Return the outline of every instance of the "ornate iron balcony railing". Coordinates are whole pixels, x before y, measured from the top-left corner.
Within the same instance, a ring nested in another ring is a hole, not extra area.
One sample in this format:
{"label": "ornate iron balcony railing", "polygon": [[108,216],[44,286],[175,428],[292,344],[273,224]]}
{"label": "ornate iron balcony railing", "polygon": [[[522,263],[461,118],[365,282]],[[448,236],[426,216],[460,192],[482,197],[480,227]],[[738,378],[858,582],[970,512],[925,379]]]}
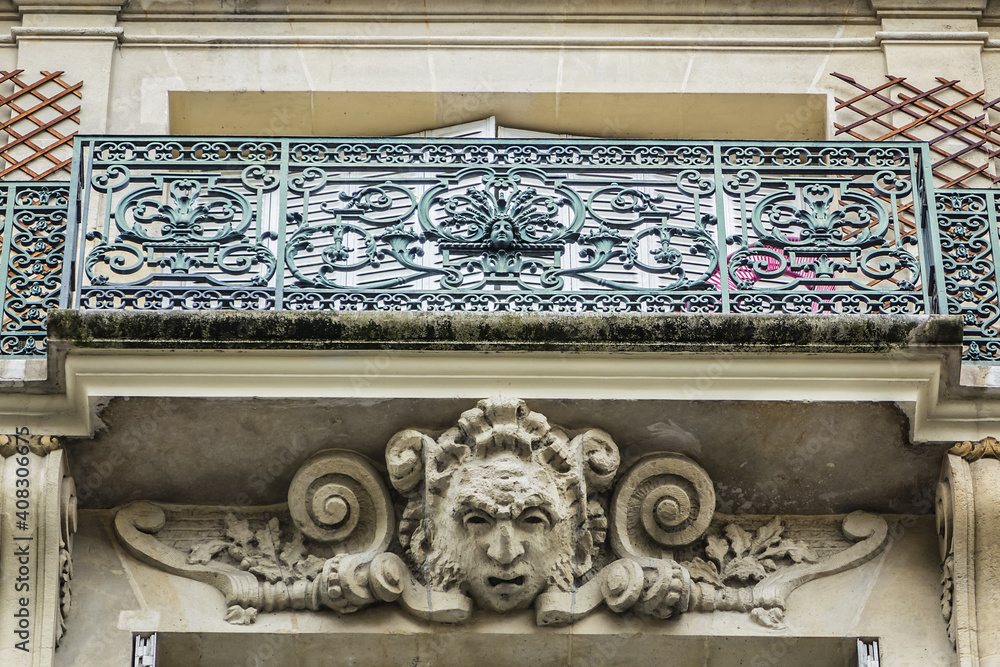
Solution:
{"label": "ornate iron balcony railing", "polygon": [[[71,200],[68,261],[61,275],[54,263],[45,275],[54,291],[63,277],[62,306],[89,309],[207,309],[453,310],[565,312],[903,314],[938,312],[957,307],[947,223],[937,224],[944,191],[933,207],[926,146],[919,143],[781,143],[572,140],[217,138],[89,136],[76,138]],[[34,347],[3,344],[6,354],[42,354],[39,335],[31,328]],[[60,260],[61,228],[45,252]],[[975,354],[998,356],[978,341]]]}
{"label": "ornate iron balcony railing", "polygon": [[77,173],[83,199],[78,223],[86,232],[78,250],[76,306],[87,308],[465,309],[486,310],[709,312],[924,312],[929,306],[919,251],[922,228],[923,149],[921,145],[687,143],[681,142],[445,140],[165,139],[91,137],[79,140]]}
{"label": "ornate iron balcony railing", "polygon": [[999,363],[1000,359],[1000,302],[998,298],[997,262],[1000,257],[1000,244],[998,240],[998,211],[1000,191],[991,189],[942,189],[933,193],[937,222],[939,261],[935,263],[938,282],[943,293],[939,301],[942,312],[962,315],[965,323],[964,348],[964,360],[969,362]]}
{"label": "ornate iron balcony railing", "polygon": [[60,305],[64,257],[66,249],[67,218],[71,201],[69,184],[52,182],[0,182],[0,210],[3,214],[0,265],[6,268],[0,320],[0,358],[30,358],[44,355],[46,330],[45,325],[46,309]]}

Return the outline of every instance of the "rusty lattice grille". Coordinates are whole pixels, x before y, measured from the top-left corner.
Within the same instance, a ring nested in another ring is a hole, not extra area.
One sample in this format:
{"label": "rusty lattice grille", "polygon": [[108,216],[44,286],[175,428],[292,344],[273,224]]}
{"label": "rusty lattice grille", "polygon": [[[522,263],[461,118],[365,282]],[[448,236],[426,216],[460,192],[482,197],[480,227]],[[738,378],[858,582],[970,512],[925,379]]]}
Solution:
{"label": "rusty lattice grille", "polygon": [[984,98],[985,91],[972,92],[961,86],[960,81],[937,77],[938,84],[925,91],[901,77],[888,76],[883,84],[870,88],[844,74],[832,73],[834,77],[854,87],[859,93],[848,99],[836,98],[836,137],[846,135],[862,141],[882,141],[901,139],[927,142],[930,148],[935,186],[942,188],[974,188],[995,187],[1000,181],[995,161],[1000,152],[1000,123],[990,124],[989,111],[1000,111],[1000,97],[989,102]]}
{"label": "rusty lattice grille", "polygon": [[9,110],[10,118],[0,124],[0,130],[8,135],[8,141],[0,150],[4,163],[0,178],[38,181],[54,175],[62,177],[69,171],[72,159],[72,143],[79,120],[80,106],[76,103],[81,97],[82,82],[71,84],[60,79],[64,72],[41,72],[41,79],[26,83],[21,77],[23,70],[0,71],[0,106]]}

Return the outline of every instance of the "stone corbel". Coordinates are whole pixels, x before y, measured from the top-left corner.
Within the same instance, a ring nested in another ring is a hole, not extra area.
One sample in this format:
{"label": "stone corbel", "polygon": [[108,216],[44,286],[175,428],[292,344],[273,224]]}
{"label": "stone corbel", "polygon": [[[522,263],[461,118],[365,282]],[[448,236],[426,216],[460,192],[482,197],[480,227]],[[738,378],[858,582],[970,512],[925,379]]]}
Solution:
{"label": "stone corbel", "polygon": [[0,436],[0,582],[0,663],[6,667],[28,666],[41,667],[53,664],[55,650],[65,630],[66,617],[71,603],[70,582],[72,575],[72,544],[76,526],[76,493],[65,454],[56,438],[22,433]]}
{"label": "stone corbel", "polygon": [[538,625],[571,624],[599,607],[664,620],[689,612],[742,611],[769,628],[782,626],[787,597],[806,582],[861,564],[883,550],[889,529],[884,518],[859,512],[847,516],[787,517],[719,514],[712,481],[703,467],[679,453],[646,454],[619,476],[620,452],[610,434],[595,428],[572,431],[553,425],[518,399],[496,396],[463,413],[454,427],[436,435],[413,428],[400,431],[386,445],[385,460],[388,482],[399,495],[392,497],[380,471],[360,455],[345,450],[325,450],[311,457],[293,477],[286,504],[263,507],[196,507],[138,501],[119,510],[114,524],[119,538],[132,555],[160,569],[213,585],[225,595],[230,623],[252,623],[259,612],[289,609],[350,613],[377,603],[394,602],[418,619],[449,623],[468,621],[475,609],[499,614],[533,608]]}
{"label": "stone corbel", "polygon": [[995,612],[1000,602],[1000,526],[1000,443],[992,436],[976,442],[967,441],[956,444],[945,457],[936,496],[936,509],[942,564],[942,608],[950,639],[954,642],[961,667],[992,667],[1000,664],[1000,625]]}

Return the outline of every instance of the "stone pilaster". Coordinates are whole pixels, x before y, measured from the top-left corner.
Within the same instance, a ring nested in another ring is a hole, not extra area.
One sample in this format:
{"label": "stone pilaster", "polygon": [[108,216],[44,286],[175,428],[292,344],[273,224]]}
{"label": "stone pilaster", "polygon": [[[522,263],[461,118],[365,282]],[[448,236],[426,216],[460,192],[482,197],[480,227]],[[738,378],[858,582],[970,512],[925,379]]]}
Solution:
{"label": "stone pilaster", "polygon": [[943,580],[942,609],[962,667],[1000,667],[1000,616],[996,613],[1000,605],[1000,442],[989,436],[981,441],[957,443],[946,455],[937,492],[937,520],[941,549]]}
{"label": "stone pilaster", "polygon": [[123,30],[117,26],[117,18],[124,0],[14,0],[22,17],[21,26],[11,29],[18,46],[17,67],[35,77],[39,71],[64,71],[66,80],[83,81],[85,102],[81,107],[79,131],[83,133],[102,133],[106,131],[111,82],[111,71],[114,51],[120,41]]}
{"label": "stone pilaster", "polygon": [[0,435],[0,663],[6,667],[44,667],[53,664],[54,652],[65,629],[65,618],[70,606],[71,555],[73,535],[76,530],[76,496],[65,453],[55,437],[30,435],[22,432],[14,435]]}
{"label": "stone pilaster", "polygon": [[945,76],[961,80],[966,89],[975,91],[982,90],[984,80],[981,53],[989,35],[979,29],[979,21],[986,6],[986,0],[871,0],[882,25],[877,37],[885,54],[888,73],[897,76],[902,76],[926,90],[937,84],[935,76]]}

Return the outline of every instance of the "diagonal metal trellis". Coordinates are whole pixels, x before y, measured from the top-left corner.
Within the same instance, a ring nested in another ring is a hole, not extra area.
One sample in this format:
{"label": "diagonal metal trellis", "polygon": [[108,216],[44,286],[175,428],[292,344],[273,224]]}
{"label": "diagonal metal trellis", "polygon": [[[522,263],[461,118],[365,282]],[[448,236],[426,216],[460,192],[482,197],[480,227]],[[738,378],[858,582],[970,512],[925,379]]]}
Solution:
{"label": "diagonal metal trellis", "polygon": [[23,70],[0,71],[0,86],[12,84],[13,90],[8,94],[0,93],[0,108],[5,107],[10,110],[11,117],[0,124],[0,131],[8,136],[8,142],[0,148],[0,155],[7,165],[0,171],[0,178],[16,177],[33,181],[43,180],[51,176],[69,172],[72,159],[72,141],[78,132],[66,130],[79,122],[80,105],[75,103],[81,98],[82,82],[68,83],[61,78],[64,71],[41,72],[41,78],[29,82],[22,79]]}
{"label": "diagonal metal trellis", "polygon": [[988,112],[1000,110],[1000,99],[986,100],[984,91],[972,92],[960,85],[960,81],[937,76],[938,85],[924,91],[902,77],[888,76],[882,84],[870,88],[851,77],[835,72],[831,75],[859,91],[857,95],[846,99],[836,98],[836,114],[843,122],[835,122],[836,136],[846,135],[861,141],[884,141],[898,139],[927,142],[932,156],[931,168],[937,188],[991,187],[1000,182],[1000,177],[993,162],[1000,153],[1000,123],[990,124]]}

